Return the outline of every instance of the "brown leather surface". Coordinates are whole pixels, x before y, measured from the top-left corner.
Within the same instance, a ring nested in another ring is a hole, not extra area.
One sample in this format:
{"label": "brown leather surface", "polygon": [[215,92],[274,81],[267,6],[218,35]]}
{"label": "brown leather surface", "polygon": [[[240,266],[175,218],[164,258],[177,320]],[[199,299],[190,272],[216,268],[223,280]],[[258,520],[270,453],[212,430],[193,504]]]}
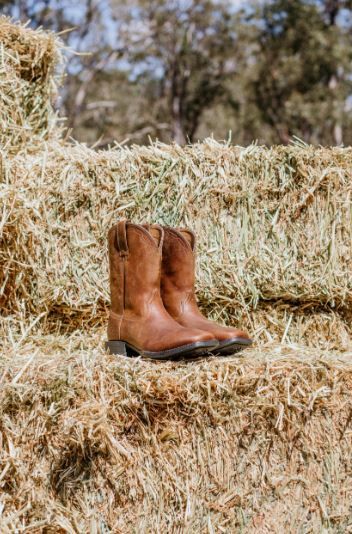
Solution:
{"label": "brown leather surface", "polygon": [[157,225],[149,226],[136,225],[125,221],[121,221],[110,230],[108,236],[109,250],[111,297],[111,308],[108,326],[108,340],[122,340],[142,351],[157,352],[201,341],[213,340],[215,336],[203,330],[183,327],[168,314],[163,305],[160,292],[161,258],[164,233],[163,228]]}
{"label": "brown leather surface", "polygon": [[163,252],[162,263],[161,286],[161,294],[164,305],[169,314],[180,324],[186,327],[195,328],[211,332],[219,342],[236,338],[242,338],[249,339],[248,335],[245,331],[232,327],[225,327],[207,319],[202,315],[198,307],[195,294],[195,236],[190,230],[186,229],[164,228]]}

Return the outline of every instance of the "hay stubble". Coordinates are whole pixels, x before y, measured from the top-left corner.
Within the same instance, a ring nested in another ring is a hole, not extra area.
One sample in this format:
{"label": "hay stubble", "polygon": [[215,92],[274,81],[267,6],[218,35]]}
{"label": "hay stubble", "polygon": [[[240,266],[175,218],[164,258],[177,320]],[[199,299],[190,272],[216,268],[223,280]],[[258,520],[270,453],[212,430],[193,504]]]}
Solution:
{"label": "hay stubble", "polygon": [[34,335],[13,348],[8,344],[1,368],[2,446],[0,455],[3,514],[2,531],[13,531],[24,523],[30,531],[37,523],[70,532],[94,530],[98,532],[211,532],[227,532],[237,528],[247,532],[263,526],[273,532],[343,528],[351,527],[351,419],[352,355],[312,350],[303,347],[273,344],[252,349],[240,358],[205,359],[187,364],[158,363],[107,356],[100,348],[104,333],[98,333],[88,341],[79,333],[68,336]]}

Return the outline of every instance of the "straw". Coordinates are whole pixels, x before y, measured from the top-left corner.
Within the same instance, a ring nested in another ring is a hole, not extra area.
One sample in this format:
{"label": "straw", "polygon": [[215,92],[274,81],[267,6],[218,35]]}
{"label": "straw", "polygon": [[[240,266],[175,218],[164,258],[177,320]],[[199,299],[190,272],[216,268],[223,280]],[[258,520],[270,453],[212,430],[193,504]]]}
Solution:
{"label": "straw", "polygon": [[[0,532],[182,533],[267,532],[349,532],[351,528],[352,481],[351,477],[352,301],[352,223],[351,198],[352,148],[316,148],[299,143],[286,147],[236,147],[210,139],[187,147],[155,143],[148,147],[119,147],[99,152],[65,141],[51,109],[61,45],[53,34],[32,30],[0,17],[0,198]],[[247,328],[256,343],[240,355],[187,362],[153,362],[107,355],[104,351],[109,296],[106,239],[108,228],[123,216],[135,221],[192,227],[198,237],[197,294],[204,313],[219,321]]]}
{"label": "straw", "polygon": [[333,530],[348,531],[350,523],[351,483],[350,463],[351,425],[352,353],[343,355],[299,346],[268,344],[248,350],[242,357],[211,358],[189,363],[159,363],[108,356],[102,350],[103,330],[87,336],[78,332],[69,336],[30,334],[18,344],[23,335],[12,326],[13,341],[7,341],[1,370],[0,405],[2,409],[1,422],[0,472],[1,502],[0,527],[2,532],[40,528],[61,529],[65,532],[210,532],[226,532],[236,530],[282,532]]}
{"label": "straw", "polygon": [[[117,148],[113,150],[96,152],[84,146],[50,142],[33,155],[20,154],[9,160],[5,155],[2,161],[0,255],[3,314],[25,309],[29,313],[46,313],[52,322],[55,317],[71,331],[86,324],[90,327],[105,320],[109,299],[106,240],[108,228],[123,216],[137,222],[154,221],[162,224],[189,226],[198,236],[198,297],[205,312],[219,320],[232,323],[241,321],[255,329],[264,323],[272,336],[277,329],[276,339],[286,338],[313,343],[311,312],[317,328],[333,346],[345,346],[351,333],[349,321],[352,298],[352,261],[351,176],[352,150],[339,148],[287,147],[232,147],[209,140],[184,148],[156,143],[149,147]],[[278,328],[264,315],[270,307],[279,324]]]}
{"label": "straw", "polygon": [[54,34],[38,30],[34,31],[5,17],[0,17],[0,121],[1,125],[0,140],[0,147],[10,154],[16,153],[21,150],[32,152],[40,147],[43,140],[53,138],[59,138],[60,130],[57,117],[53,109],[53,103],[55,99],[59,80],[59,66],[62,62],[61,50],[63,45]]}

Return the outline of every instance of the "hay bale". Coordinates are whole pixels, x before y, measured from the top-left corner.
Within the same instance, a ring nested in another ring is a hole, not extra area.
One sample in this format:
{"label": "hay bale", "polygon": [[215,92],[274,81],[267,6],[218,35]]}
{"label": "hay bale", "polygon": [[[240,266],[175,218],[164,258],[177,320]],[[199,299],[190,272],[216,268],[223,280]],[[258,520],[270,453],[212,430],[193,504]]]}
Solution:
{"label": "hay bale", "polygon": [[[351,525],[352,478],[350,470],[352,353],[340,354],[315,348],[319,345],[347,351],[351,346],[351,149],[299,147],[231,147],[209,140],[191,147],[163,146],[125,148],[96,153],[82,145],[71,146],[52,138],[51,84],[57,49],[53,37],[11,24],[0,18],[0,118],[5,126],[0,136],[0,333],[2,344],[0,368],[0,529],[3,533],[20,531],[87,532],[223,532],[348,531]],[[199,237],[199,297],[205,311],[216,318],[243,322],[261,343],[245,353],[242,358],[210,359],[184,364],[147,362],[106,356],[101,349],[105,335],[106,307],[109,302],[106,249],[106,229],[123,215],[134,220],[193,226]],[[293,344],[304,341],[315,349]]]}
{"label": "hay bale", "polygon": [[70,532],[255,532],[319,532],[325,530],[347,532],[351,522],[352,482],[350,465],[351,425],[352,352],[344,356],[305,348],[270,345],[250,350],[241,358],[207,359],[186,364],[144,362],[108,356],[101,351],[102,336],[99,331],[95,335],[47,336],[28,334],[28,324],[18,331],[6,319],[1,335],[5,343],[0,372],[0,452],[1,532],[39,529]]}
{"label": "hay bale", "polygon": [[54,34],[40,30],[32,30],[25,26],[14,23],[6,17],[0,17],[0,121],[1,125],[0,140],[0,148],[12,154],[22,150],[31,151],[40,146],[43,140],[59,137],[60,133],[57,122],[57,118],[52,106],[56,93],[58,78],[57,67],[62,59],[60,51],[62,44]]}
{"label": "hay bale", "polygon": [[[126,216],[138,222],[148,221],[193,227],[199,237],[199,297],[204,309],[215,318],[232,322],[245,317],[249,325],[254,310],[264,319],[262,309],[283,310],[276,337],[287,335],[293,340],[302,340],[295,324],[303,331],[311,309],[322,322],[333,346],[350,344],[350,325],[345,318],[352,303],[352,263],[351,176],[352,150],[339,148],[287,147],[231,147],[209,140],[186,148],[157,144],[150,147],[119,148],[115,150],[96,152],[81,145],[72,146],[50,142],[43,151],[30,156],[19,155],[10,161],[4,157],[2,162],[0,252],[2,304],[4,314],[24,309],[29,313],[44,313],[72,329],[82,326],[82,320],[91,326],[101,322],[109,301],[106,244],[106,231],[119,217]],[[330,338],[336,317],[341,328],[336,340]],[[263,323],[253,318],[253,328],[262,327]],[[304,339],[311,341],[308,332]]]}

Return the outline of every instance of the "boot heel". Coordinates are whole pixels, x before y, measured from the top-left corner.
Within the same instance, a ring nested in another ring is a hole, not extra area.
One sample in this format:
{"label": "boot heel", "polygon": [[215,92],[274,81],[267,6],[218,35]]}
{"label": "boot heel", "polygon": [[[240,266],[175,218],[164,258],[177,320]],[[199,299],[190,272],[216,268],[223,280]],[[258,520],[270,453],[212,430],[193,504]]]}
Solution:
{"label": "boot heel", "polygon": [[126,357],[129,356],[126,345],[123,341],[108,341],[106,342],[105,343],[105,349],[111,354],[121,355]]}

